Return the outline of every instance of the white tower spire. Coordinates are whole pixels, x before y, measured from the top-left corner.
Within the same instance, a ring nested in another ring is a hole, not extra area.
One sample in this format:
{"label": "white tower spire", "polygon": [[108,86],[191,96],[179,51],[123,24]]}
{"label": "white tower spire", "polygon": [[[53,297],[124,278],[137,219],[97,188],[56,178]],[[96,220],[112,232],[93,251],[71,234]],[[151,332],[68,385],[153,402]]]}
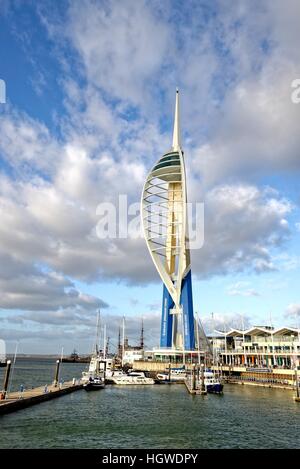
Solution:
{"label": "white tower spire", "polygon": [[174,124],[173,135],[172,150],[175,151],[179,151],[180,148],[181,150],[180,128],[179,111],[179,91],[177,87],[176,89],[176,96],[175,109]]}

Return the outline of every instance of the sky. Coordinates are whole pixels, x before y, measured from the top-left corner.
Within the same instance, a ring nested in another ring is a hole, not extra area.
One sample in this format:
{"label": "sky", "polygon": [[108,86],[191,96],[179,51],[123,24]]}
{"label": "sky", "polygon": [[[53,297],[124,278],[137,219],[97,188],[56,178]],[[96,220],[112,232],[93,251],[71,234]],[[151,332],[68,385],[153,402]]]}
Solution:
{"label": "sky", "polygon": [[122,315],[126,315],[126,332],[132,344],[138,342],[142,317],[144,321],[146,346],[151,347],[159,344],[162,286],[143,239],[134,236],[100,239],[97,233],[100,204],[109,203],[117,206],[120,195],[127,195],[129,203],[139,203],[145,177],[156,161],[170,148],[176,87],[180,88],[182,143],[185,155],[189,201],[204,203],[204,245],[191,251],[194,305],[207,331],[253,325],[296,326],[300,315],[299,275],[300,265],[300,173],[300,104],[292,101],[292,81],[299,79],[300,3],[296,0],[232,1],[202,0],[98,1],[86,0],[60,1],[0,0],[0,79],[6,83],[6,103],[0,103],[0,337],[6,341],[8,351],[13,351],[17,343],[21,353],[59,353],[63,346],[66,354],[75,348],[82,353],[90,351],[95,337],[96,311],[101,308],[102,324],[106,323],[112,352],[115,348]]}

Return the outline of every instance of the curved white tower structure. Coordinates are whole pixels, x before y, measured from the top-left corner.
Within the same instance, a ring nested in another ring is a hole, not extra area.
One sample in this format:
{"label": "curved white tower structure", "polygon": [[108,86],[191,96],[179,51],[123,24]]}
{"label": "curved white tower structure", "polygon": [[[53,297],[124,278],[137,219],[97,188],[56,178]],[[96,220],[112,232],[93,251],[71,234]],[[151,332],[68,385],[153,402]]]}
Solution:
{"label": "curved white tower structure", "polygon": [[179,115],[179,93],[177,89],[176,97],[173,140],[171,149],[161,157],[149,173],[143,189],[141,206],[142,222],[146,242],[153,261],[164,285],[162,312],[161,335],[160,346],[190,350],[194,350],[194,326],[191,275],[190,254],[187,244],[188,238],[186,204],[187,200],[186,191],[186,179],[184,157],[180,140]]}

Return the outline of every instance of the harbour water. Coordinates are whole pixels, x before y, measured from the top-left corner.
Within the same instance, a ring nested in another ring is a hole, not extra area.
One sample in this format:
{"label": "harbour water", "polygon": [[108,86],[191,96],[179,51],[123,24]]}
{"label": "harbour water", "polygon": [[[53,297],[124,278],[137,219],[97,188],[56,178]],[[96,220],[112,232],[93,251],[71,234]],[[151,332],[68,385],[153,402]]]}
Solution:
{"label": "harbour water", "polygon": [[[292,391],[287,391],[236,385],[227,385],[223,396],[214,395],[200,396],[193,396],[188,393],[183,385],[156,385],[152,386],[123,387],[107,386],[104,390],[88,393],[83,390],[10,414],[0,417],[0,448],[160,448],[185,448],[300,448],[300,405],[292,400]],[[28,387],[49,383],[53,378],[55,360],[23,360],[18,361],[13,377],[15,390],[21,384]],[[86,364],[62,364],[62,376],[66,381],[74,376],[79,377]],[[0,378],[2,382],[3,369]]]}

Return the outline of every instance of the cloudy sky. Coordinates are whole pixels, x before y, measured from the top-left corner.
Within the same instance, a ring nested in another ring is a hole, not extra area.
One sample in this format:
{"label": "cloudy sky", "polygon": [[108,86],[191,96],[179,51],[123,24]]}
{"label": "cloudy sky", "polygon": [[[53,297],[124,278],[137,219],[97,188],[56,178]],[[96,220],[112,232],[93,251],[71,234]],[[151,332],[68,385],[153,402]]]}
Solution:
{"label": "cloudy sky", "polygon": [[6,340],[10,351],[18,340],[21,352],[57,353],[63,345],[67,353],[75,347],[82,352],[89,351],[94,338],[97,307],[101,308],[103,319],[107,324],[113,351],[121,316],[125,314],[129,338],[137,341],[142,316],[145,323],[147,346],[158,344],[162,287],[142,238],[99,239],[96,228],[99,221],[98,205],[107,202],[116,204],[120,194],[126,194],[130,203],[139,202],[145,176],[157,159],[170,147],[176,85],[181,89],[182,137],[187,169],[189,201],[205,203],[204,248],[192,251],[193,284],[195,309],[209,329],[212,311],[217,326],[253,324],[295,325],[300,313],[299,275],[300,263],[300,187],[300,137],[299,128],[300,106],[291,101],[292,81],[299,78],[300,4],[298,0],[230,1],[204,0],[183,2],[174,0],[50,1],[0,0],[0,78],[6,82],[6,103],[0,106],[0,337]]}

